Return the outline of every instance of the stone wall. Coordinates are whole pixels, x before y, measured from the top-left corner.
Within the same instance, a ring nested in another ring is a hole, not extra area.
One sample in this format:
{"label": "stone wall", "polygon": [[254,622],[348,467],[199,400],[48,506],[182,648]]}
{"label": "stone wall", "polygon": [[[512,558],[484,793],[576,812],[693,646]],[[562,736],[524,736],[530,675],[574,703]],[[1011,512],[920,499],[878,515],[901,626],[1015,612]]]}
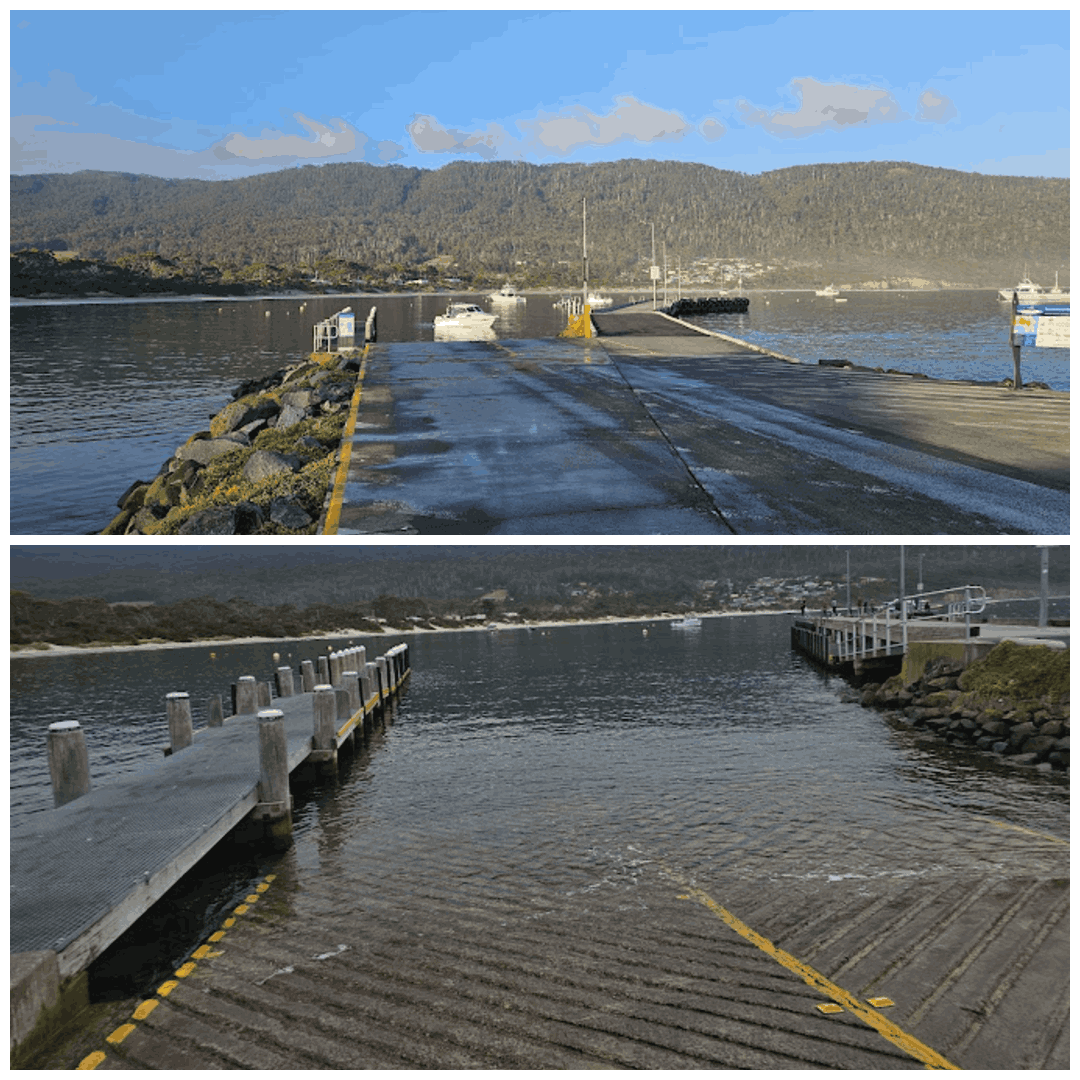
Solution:
{"label": "stone wall", "polygon": [[978,748],[1013,764],[1048,771],[1069,770],[1069,650],[1004,641],[974,663],[966,664],[961,643],[951,653],[947,643],[920,643],[919,656],[909,653],[902,672],[880,684],[863,684],[859,699],[864,706],[883,710],[888,720],[932,734],[950,743]]}

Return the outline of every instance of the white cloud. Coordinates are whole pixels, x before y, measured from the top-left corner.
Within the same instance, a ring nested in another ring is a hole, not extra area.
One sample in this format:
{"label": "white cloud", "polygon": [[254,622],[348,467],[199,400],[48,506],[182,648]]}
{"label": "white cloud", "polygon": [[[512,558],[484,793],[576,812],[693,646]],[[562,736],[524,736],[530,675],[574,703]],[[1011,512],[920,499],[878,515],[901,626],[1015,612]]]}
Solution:
{"label": "white cloud", "polygon": [[713,142],[721,138],[727,131],[726,127],[719,121],[711,117],[705,119],[701,124],[699,128],[700,132],[707,142]]}
{"label": "white cloud", "polygon": [[518,126],[528,134],[527,144],[543,151],[565,153],[582,145],[605,146],[624,141],[636,141],[644,143],[679,141],[693,128],[676,112],[662,110],[645,104],[630,96],[616,97],[616,107],[608,114],[596,114],[582,106],[573,106],[555,115],[541,113],[536,119],[518,121]]}
{"label": "white cloud", "polygon": [[915,119],[921,122],[944,123],[958,115],[958,111],[952,100],[929,87],[919,98],[919,107]]}
{"label": "white cloud", "polygon": [[501,149],[509,146],[514,141],[499,124],[489,124],[485,131],[469,132],[443,127],[433,115],[415,115],[406,129],[416,148],[423,153],[473,153],[485,159],[495,158]]}
{"label": "white cloud", "polygon": [[791,84],[800,100],[800,106],[795,112],[769,111],[755,107],[741,99],[737,105],[747,126],[761,126],[766,131],[781,138],[803,137],[825,130],[845,130],[857,125],[873,125],[899,122],[911,118],[902,109],[891,93],[879,88],[846,84],[823,84],[809,77],[793,79]]}
{"label": "white cloud", "polygon": [[286,135],[274,130],[264,131],[259,138],[251,138],[239,133],[232,133],[214,146],[212,151],[220,158],[238,157],[249,160],[290,158],[294,160],[340,158],[364,146],[368,137],[339,118],[332,119],[331,123],[337,125],[337,130],[310,119],[298,112],[293,114],[295,119],[314,136]]}

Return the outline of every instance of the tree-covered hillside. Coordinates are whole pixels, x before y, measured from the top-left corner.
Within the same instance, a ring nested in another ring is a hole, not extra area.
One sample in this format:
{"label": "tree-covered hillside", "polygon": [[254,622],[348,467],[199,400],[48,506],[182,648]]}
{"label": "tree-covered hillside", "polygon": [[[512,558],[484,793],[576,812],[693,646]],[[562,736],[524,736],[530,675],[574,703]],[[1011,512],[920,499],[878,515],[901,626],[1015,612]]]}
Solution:
{"label": "tree-covered hillside", "polygon": [[1069,266],[1069,180],[990,176],[893,162],[800,166],[754,176],[688,163],[627,160],[593,165],[455,162],[436,170],[357,164],[307,166],[234,181],[175,180],[93,171],[11,177],[11,248],[67,251],[114,262],[126,255],[157,256],[189,268],[305,267],[315,276],[327,259],[345,263],[356,277],[391,268],[405,273],[434,261],[457,275],[514,275],[524,284],[570,283],[581,273],[582,200],[587,200],[590,277],[597,282],[641,279],[655,228],[658,260],[665,249],[670,263],[702,259],[759,261],[779,267],[771,284],[819,282],[822,276],[855,281],[903,276],[989,287],[1012,283],[1023,269],[1047,279]]}

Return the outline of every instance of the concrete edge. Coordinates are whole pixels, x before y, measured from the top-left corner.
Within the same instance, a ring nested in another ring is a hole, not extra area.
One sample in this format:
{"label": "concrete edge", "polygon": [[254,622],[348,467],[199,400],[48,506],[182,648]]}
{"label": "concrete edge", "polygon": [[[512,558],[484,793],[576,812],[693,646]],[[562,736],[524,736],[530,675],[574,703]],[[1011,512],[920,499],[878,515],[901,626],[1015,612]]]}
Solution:
{"label": "concrete edge", "polygon": [[656,311],[655,313],[666,319],[703,335],[715,337],[757,353],[775,358],[793,364],[804,364],[802,360],[761,347],[723,333],[704,329],[693,325],[675,317],[669,315],[662,311]]}
{"label": "concrete edge", "polygon": [[57,952],[45,950],[10,955],[10,1028],[9,1037],[11,1066],[15,1068],[43,1042],[89,1007],[88,977],[85,971],[61,981]]}

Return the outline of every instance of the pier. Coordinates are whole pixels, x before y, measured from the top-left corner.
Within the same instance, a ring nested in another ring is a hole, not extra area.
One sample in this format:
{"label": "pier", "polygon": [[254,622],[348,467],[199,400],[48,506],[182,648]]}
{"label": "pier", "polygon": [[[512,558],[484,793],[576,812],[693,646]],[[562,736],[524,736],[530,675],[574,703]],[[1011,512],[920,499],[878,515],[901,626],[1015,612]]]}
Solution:
{"label": "pier", "polygon": [[78,976],[224,837],[248,818],[274,846],[288,845],[291,828],[290,775],[303,767],[335,771],[338,752],[354,740],[366,738],[410,675],[409,647],[401,643],[370,662],[362,646],[302,663],[299,673],[280,667],[274,675],[274,688],[245,675],[233,686],[231,715],[226,718],[219,698],[209,703],[209,725],[195,731],[187,693],[175,692],[166,697],[169,742],[162,762],[96,788],[78,765],[78,752],[54,751],[53,742],[81,737],[77,721],[60,722],[50,728],[50,760],[63,766],[52,770],[56,809],[41,813],[11,833],[10,949],[12,954],[12,1048],[27,1038],[62,993],[84,994]]}
{"label": "pier", "polygon": [[320,529],[327,534],[973,534],[1000,533],[1065,534],[1069,520],[1069,393],[1022,390],[829,367],[776,353],[638,306],[591,315],[599,336],[587,339],[373,343],[367,347],[342,449],[342,465]]}

